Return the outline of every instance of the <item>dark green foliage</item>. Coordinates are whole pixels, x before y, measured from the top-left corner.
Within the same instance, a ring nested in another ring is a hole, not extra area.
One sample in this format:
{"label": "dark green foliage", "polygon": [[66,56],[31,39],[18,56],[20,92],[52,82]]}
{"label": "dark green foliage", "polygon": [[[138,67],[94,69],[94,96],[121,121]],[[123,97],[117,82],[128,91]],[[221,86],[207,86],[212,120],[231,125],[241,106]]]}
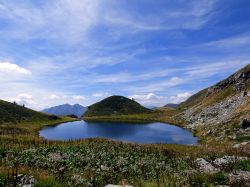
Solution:
{"label": "dark green foliage", "polygon": [[240,161],[240,162],[236,164],[236,168],[242,170],[246,171],[250,171],[250,160],[242,160],[244,161]]}
{"label": "dark green foliage", "polygon": [[241,121],[240,126],[244,129],[248,128],[249,126],[250,128],[250,121],[246,119],[245,119]]}
{"label": "dark green foliage", "polygon": [[228,185],[229,183],[229,179],[224,173],[220,172],[219,173],[215,173],[212,177],[212,180],[215,185]]}
{"label": "dark green foliage", "polygon": [[0,173],[0,187],[5,187],[6,185],[5,184],[6,176],[4,174]]}
{"label": "dark green foliage", "polygon": [[43,113],[37,112],[19,105],[15,104],[0,100],[0,124],[7,123],[18,123],[28,121],[38,121],[45,120],[43,121],[50,120],[54,120],[59,118],[56,116],[47,115]]}
{"label": "dark green foliage", "polygon": [[85,112],[84,117],[98,116],[117,115],[134,114],[149,113],[152,111],[151,110],[144,107],[135,101],[122,96],[112,96],[103,100],[88,107],[88,110]]}

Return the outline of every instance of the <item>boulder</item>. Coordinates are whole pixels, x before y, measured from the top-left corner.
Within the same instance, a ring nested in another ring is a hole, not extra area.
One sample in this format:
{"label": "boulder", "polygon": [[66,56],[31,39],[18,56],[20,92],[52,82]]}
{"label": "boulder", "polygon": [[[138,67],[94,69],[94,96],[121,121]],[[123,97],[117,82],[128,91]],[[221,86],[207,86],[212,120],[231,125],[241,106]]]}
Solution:
{"label": "boulder", "polygon": [[220,171],[218,168],[216,168],[211,164],[204,159],[203,158],[199,158],[195,160],[196,164],[201,172],[208,174],[212,174],[216,173]]}

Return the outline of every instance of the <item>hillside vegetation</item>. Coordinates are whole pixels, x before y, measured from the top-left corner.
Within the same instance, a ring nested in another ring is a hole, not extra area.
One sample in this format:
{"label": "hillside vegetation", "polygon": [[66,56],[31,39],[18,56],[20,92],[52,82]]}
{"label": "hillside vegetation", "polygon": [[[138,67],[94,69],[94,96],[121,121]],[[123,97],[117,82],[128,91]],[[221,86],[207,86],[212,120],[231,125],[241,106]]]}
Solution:
{"label": "hillside vegetation", "polygon": [[41,121],[54,120],[59,119],[57,116],[49,115],[39,112],[32,110],[22,106],[1,100],[0,101],[0,124],[9,123],[32,122],[30,121]]}
{"label": "hillside vegetation", "polygon": [[135,101],[122,96],[112,96],[103,100],[88,107],[88,110],[85,112],[84,117],[104,116],[120,115],[137,114],[148,113],[152,112],[151,110],[144,107]]}

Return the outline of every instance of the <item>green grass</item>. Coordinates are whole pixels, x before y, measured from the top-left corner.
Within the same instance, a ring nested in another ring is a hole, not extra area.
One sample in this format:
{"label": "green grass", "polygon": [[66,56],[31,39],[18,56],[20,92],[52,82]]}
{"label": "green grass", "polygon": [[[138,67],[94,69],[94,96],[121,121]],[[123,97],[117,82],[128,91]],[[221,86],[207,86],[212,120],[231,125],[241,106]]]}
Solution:
{"label": "green grass", "polygon": [[168,108],[160,108],[162,109],[158,109],[149,113],[127,114],[129,115],[116,115],[96,116],[91,116],[93,117],[84,116],[83,120],[90,122],[129,122],[133,123],[133,122],[137,123],[156,122],[162,122],[166,123],[173,124],[180,126],[183,124],[183,121],[176,119],[174,116],[179,113],[179,110],[172,109]]}

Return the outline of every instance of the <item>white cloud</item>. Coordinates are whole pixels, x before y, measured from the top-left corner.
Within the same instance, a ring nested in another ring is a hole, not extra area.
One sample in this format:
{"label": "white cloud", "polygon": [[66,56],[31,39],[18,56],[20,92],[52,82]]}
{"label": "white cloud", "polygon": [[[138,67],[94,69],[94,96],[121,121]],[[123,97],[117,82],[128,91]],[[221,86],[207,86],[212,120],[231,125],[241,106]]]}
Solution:
{"label": "white cloud", "polygon": [[32,74],[30,70],[24,68],[19,66],[19,65],[8,62],[0,62],[0,74],[4,74],[8,76],[23,75],[30,75]]}
{"label": "white cloud", "polygon": [[80,95],[74,95],[71,97],[75,100],[85,100],[85,97]]}
{"label": "white cloud", "polygon": [[111,95],[107,92],[100,92],[92,94],[93,97],[106,97]]}
{"label": "white cloud", "polygon": [[187,100],[192,94],[189,92],[182,92],[184,93],[179,93],[175,96],[171,96],[170,99],[170,103],[178,104],[182,102]]}
{"label": "white cloud", "polygon": [[153,93],[143,94],[140,95],[136,94],[129,96],[129,98],[134,99],[141,104],[145,106],[155,106],[160,107],[165,105],[169,103],[179,104],[180,103],[184,101],[192,95],[190,92],[181,92],[174,96],[163,96],[157,95]]}
{"label": "white cloud", "polygon": [[164,99],[164,97],[155,95],[154,93],[150,93],[143,95],[144,94],[140,95],[137,94],[129,96],[129,98],[134,99],[141,104],[147,106],[159,106],[163,105],[162,103]]}
{"label": "white cloud", "polygon": [[214,41],[212,41],[203,45],[206,47],[212,48],[232,49],[238,48],[241,47],[250,47],[250,37],[249,33],[245,33],[245,34],[237,36],[235,36],[227,38]]}
{"label": "white cloud", "polygon": [[22,94],[18,94],[16,97],[8,99],[8,101],[13,102],[15,102],[20,105],[24,105],[32,108],[35,108],[37,104],[34,100],[34,99],[33,95],[26,93],[20,93]]}
{"label": "white cloud", "polygon": [[50,41],[57,42],[63,42],[69,44],[81,42],[84,39],[89,28],[96,22],[98,10],[98,5],[102,2],[97,0],[59,0],[55,1],[43,1],[40,6],[36,6],[35,4],[26,2],[22,3],[12,2],[8,1],[4,2],[0,2],[0,18],[7,19],[10,24],[13,26],[7,30],[2,30],[1,34],[7,34],[12,37],[24,40],[34,39],[38,38],[40,39],[42,38]]}
{"label": "white cloud", "polygon": [[188,29],[192,30],[199,29],[210,19],[210,14],[213,10],[216,4],[216,0],[201,0],[197,1],[193,1],[186,4],[184,3],[180,6],[178,6],[174,9],[167,9],[167,8],[163,10],[157,9],[157,13],[152,9],[149,14],[147,11],[145,14],[138,14],[132,10],[129,15],[126,10],[118,8],[110,10],[109,14],[104,15],[105,20],[110,24],[118,27],[125,28],[131,28],[129,29],[123,29],[123,32],[151,31],[158,30],[169,30],[184,29]]}
{"label": "white cloud", "polygon": [[56,95],[57,94],[53,94],[49,96],[49,99],[53,99],[52,100],[56,99],[60,99],[60,96]]}

